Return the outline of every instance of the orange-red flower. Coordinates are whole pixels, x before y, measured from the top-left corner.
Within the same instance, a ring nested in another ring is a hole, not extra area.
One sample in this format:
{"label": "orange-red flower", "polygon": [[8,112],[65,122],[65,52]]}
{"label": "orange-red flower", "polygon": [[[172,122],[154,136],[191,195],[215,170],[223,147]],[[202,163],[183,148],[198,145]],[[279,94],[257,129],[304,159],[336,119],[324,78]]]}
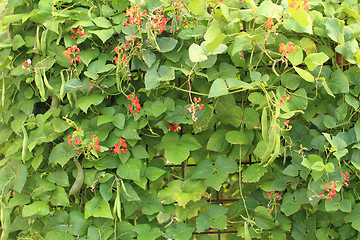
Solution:
{"label": "orange-red flower", "polygon": [[301,9],[305,11],[309,11],[308,0],[288,0],[288,7],[291,8],[295,9],[299,12]]}
{"label": "orange-red flower", "polygon": [[115,64],[117,67],[119,63],[119,59],[115,56],[114,57]]}
{"label": "orange-red flower", "polygon": [[286,49],[286,45],[285,44],[281,42],[279,45],[279,52],[281,53],[285,53]]}
{"label": "orange-red flower", "polygon": [[269,17],[267,22],[265,24],[266,28],[267,26],[267,31],[271,31],[270,30],[274,23],[273,22],[273,18],[271,17]]}
{"label": "orange-red flower", "polygon": [[296,49],[293,43],[291,42],[289,42],[287,48],[288,46],[288,52],[294,52]]}
{"label": "orange-red flower", "polygon": [[287,46],[282,42],[279,45],[279,52],[285,54],[285,55],[291,52],[294,52],[296,49],[295,45],[291,42],[289,42]]}

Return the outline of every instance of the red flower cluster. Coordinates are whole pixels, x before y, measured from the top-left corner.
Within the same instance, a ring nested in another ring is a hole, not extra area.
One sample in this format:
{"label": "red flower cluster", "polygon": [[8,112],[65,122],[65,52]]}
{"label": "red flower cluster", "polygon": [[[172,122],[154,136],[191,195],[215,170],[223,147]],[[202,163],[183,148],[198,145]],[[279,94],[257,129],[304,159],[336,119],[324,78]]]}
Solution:
{"label": "red flower cluster", "polygon": [[[85,32],[79,27],[76,32],[78,35],[80,37],[86,34],[86,32]],[[75,40],[77,37],[74,35],[72,35],[72,38]],[[71,28],[70,33],[73,34],[74,32],[73,28],[72,30]]]}
{"label": "red flower cluster", "polygon": [[[269,201],[268,206],[267,204],[267,208],[268,212],[270,212],[272,207],[272,201],[273,197],[271,196],[273,196],[271,192],[269,191],[268,190],[267,194]],[[275,190],[273,190],[274,196],[277,198],[275,199],[274,197],[275,202],[277,199],[278,201],[282,199],[281,198],[279,194],[280,193],[275,193]]]}
{"label": "red flower cluster", "polygon": [[126,28],[130,25],[135,25],[142,26],[142,22],[141,19],[146,16],[146,10],[143,10],[141,14],[139,14],[139,10],[140,4],[136,4],[135,7],[135,9],[131,8],[128,8],[126,11],[126,15],[128,18],[128,22],[130,23],[125,22],[124,24],[126,27]]}
{"label": "red flower cluster", "polygon": [[[173,6],[176,17],[176,20],[179,21],[180,21],[180,13],[181,13],[184,6],[184,2],[182,1],[177,0],[176,2],[174,1],[172,1],[172,6]],[[176,29],[179,30],[179,28]]]}
{"label": "red flower cluster", "polygon": [[344,184],[347,188],[349,185],[349,173],[346,171],[344,175],[342,171],[340,171],[341,176],[343,179]]}
{"label": "red flower cluster", "polygon": [[81,60],[79,55],[78,55],[80,52],[80,50],[76,45],[68,48],[66,49],[68,50],[63,51],[63,55],[66,57],[68,57],[71,65],[73,65],[74,61],[75,60],[79,62],[80,64],[81,62]]}
{"label": "red flower cluster", "polygon": [[289,8],[293,8],[297,10],[299,12],[301,10],[307,11],[309,10],[308,1],[309,0],[289,0],[288,8],[289,6]]}
{"label": "red flower cluster", "polygon": [[[313,197],[328,199],[330,199],[332,202],[332,196],[337,196],[337,189],[336,191],[337,186],[337,182],[335,182],[332,180],[331,182],[330,180],[329,187],[327,184],[325,187],[325,191],[329,192],[327,193],[329,194],[324,194],[321,192],[318,194],[315,192],[310,188],[315,194],[315,195],[309,198],[310,203],[313,199]],[[349,181],[349,173],[347,172],[346,171],[344,175],[342,171],[340,171],[341,176],[343,180],[345,186],[348,187]]]}
{"label": "red flower cluster", "polygon": [[167,131],[172,131],[170,130],[175,131],[179,131],[180,129],[179,124],[175,124],[169,123],[169,130]]}
{"label": "red flower cluster", "polygon": [[269,17],[267,22],[265,24],[266,28],[267,26],[267,31],[270,31],[272,26],[274,25],[273,20],[273,18],[271,17]]}
{"label": "red flower cluster", "polygon": [[194,97],[193,101],[190,107],[186,109],[192,114],[192,118],[195,123],[198,120],[196,116],[195,118],[195,114],[197,110],[197,108],[201,112],[204,106],[204,104],[198,104],[201,102],[201,98],[200,97],[198,98]]}
{"label": "red flower cluster", "polygon": [[[114,153],[121,154],[121,151],[126,154],[126,152],[128,152],[126,141],[122,138],[118,139],[118,144],[115,144],[114,148],[110,148],[110,151],[113,151]],[[123,149],[120,148],[123,147]]]}
{"label": "red flower cluster", "polygon": [[297,49],[296,48],[292,42],[289,42],[287,46],[283,43],[280,43],[279,46],[279,52],[285,54],[285,55],[291,52],[293,52]]}
{"label": "red flower cluster", "polygon": [[166,29],[166,24],[169,20],[169,18],[164,18],[164,15],[162,15],[163,11],[162,7],[161,9],[156,9],[155,12],[155,20],[154,18],[151,22],[152,29],[159,32],[159,35],[161,35],[163,31],[167,30]]}
{"label": "red flower cluster", "polygon": [[73,137],[72,135],[68,135],[68,139],[67,137],[68,141],[68,143],[71,147],[72,143],[72,138],[74,138],[74,141],[76,145],[78,145],[82,143],[82,141],[76,136]]}
{"label": "red flower cluster", "polygon": [[[276,194],[275,195],[276,199],[279,200],[282,198],[280,196],[279,193],[275,193],[275,190],[272,191]],[[273,194],[269,191],[267,192],[268,198],[271,202],[272,195]]]}
{"label": "red flower cluster", "polygon": [[133,94],[129,94],[127,97],[128,100],[131,100],[132,104],[128,104],[129,108],[129,111],[135,116],[137,111],[138,113],[141,109],[141,105],[140,105],[138,97],[137,97],[134,92]]}
{"label": "red flower cluster", "polygon": [[174,10],[180,12],[181,12],[183,7],[184,3],[183,1],[178,1],[178,0],[175,2],[176,1],[172,1],[172,4],[174,8],[175,6]]}
{"label": "red flower cluster", "polygon": [[100,151],[101,150],[101,146],[97,144],[101,141],[98,139],[98,136],[92,135],[91,138],[91,140],[95,140],[94,144],[92,145],[96,151]]}
{"label": "red flower cluster", "polygon": [[[26,60],[22,63],[21,64],[23,69],[31,70],[30,69],[30,64],[33,62],[29,59]],[[35,71],[34,68],[33,71]]]}
{"label": "red flower cluster", "polygon": [[204,106],[204,104],[199,104],[199,105],[197,104],[201,102],[201,98],[194,97],[194,103],[196,104],[192,104],[187,110],[191,113],[195,112],[196,111],[196,107],[198,107],[198,110],[201,111],[202,111],[202,110]]}
{"label": "red flower cluster", "polygon": [[[117,55],[118,56],[114,56],[115,65],[118,66],[120,63],[120,58],[127,66],[128,64],[128,58],[125,53],[128,50],[134,46],[134,53],[136,54],[140,53],[140,50],[142,45],[141,43],[137,43],[135,46],[135,42],[137,38],[136,36],[131,36],[131,43],[128,39],[125,43],[124,49],[122,46],[116,46],[114,49],[114,50]],[[138,50],[136,49],[137,47],[138,49]]]}
{"label": "red flower cluster", "polygon": [[328,193],[329,192],[327,196],[327,199],[330,199],[332,202],[332,196],[337,196],[336,191],[337,193],[336,189],[337,187],[337,183],[333,181],[330,181],[329,185],[331,188],[331,190],[329,190],[329,188],[326,184],[325,189]]}
{"label": "red flower cluster", "polygon": [[280,98],[280,108],[284,103],[284,101],[290,100],[290,97],[292,96],[288,95],[283,95],[281,100]]}

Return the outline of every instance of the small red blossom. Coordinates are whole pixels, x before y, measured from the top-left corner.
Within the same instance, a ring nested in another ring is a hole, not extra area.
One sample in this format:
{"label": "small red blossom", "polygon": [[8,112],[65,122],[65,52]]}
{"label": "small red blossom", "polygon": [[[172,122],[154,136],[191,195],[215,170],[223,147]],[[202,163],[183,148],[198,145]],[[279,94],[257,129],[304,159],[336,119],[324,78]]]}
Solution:
{"label": "small red blossom", "polygon": [[190,113],[194,112],[195,108],[194,105],[192,105],[188,108],[187,109]]}
{"label": "small red blossom", "polygon": [[271,201],[271,192],[268,191],[267,193],[269,201],[270,199]]}
{"label": "small red blossom", "polygon": [[179,124],[171,124],[170,122],[169,126],[169,130],[167,131],[172,131],[170,130],[174,131],[178,131],[180,128],[179,129]]}
{"label": "small red blossom", "polygon": [[[122,151],[125,155],[128,151],[126,141],[124,139],[120,138],[118,141],[118,143],[114,145],[114,148],[110,148],[110,151],[112,151],[117,154],[121,154]],[[123,147],[123,149],[120,148]]]}
{"label": "small red blossom", "polygon": [[122,59],[122,61],[125,61],[123,62],[128,63],[126,56],[125,54]]}
{"label": "small red blossom", "polygon": [[293,43],[291,42],[289,42],[287,47],[288,49],[289,54],[290,52],[294,52],[296,49]]}
{"label": "small red blossom", "polygon": [[273,20],[273,18],[271,17],[269,17],[267,22],[265,24],[266,28],[267,26],[267,31],[270,31],[272,26],[274,25]]}
{"label": "small red blossom", "polygon": [[280,200],[280,196],[279,193],[275,193],[276,198],[279,200]]}
{"label": "small red blossom", "polygon": [[101,146],[99,144],[100,141],[97,137],[96,135],[96,139],[95,142],[93,146],[94,147],[96,151],[100,151],[101,150]]}
{"label": "small red blossom", "polygon": [[85,32],[80,28],[78,28],[77,31],[78,35],[81,36],[85,35],[87,33]]}
{"label": "small red blossom", "polygon": [[284,102],[281,98],[280,100],[280,105],[281,107],[284,103]]}
{"label": "small red blossom", "polygon": [[279,52],[281,53],[285,53],[286,49],[286,45],[285,44],[281,42],[279,45]]}
{"label": "small red blossom", "polygon": [[68,135],[67,140],[68,138],[68,143],[71,147],[72,144],[71,139],[72,135]]}
{"label": "small red blossom", "polygon": [[89,83],[90,90],[91,89],[93,88],[93,84],[91,83]]}
{"label": "small red blossom", "polygon": [[295,9],[299,12],[300,10],[307,11],[309,10],[308,1],[309,0],[289,0],[288,7],[291,8]]}
{"label": "small red blossom", "polygon": [[74,39],[72,40],[76,40],[77,37],[73,35],[71,37]]}
{"label": "small red blossom", "polygon": [[114,57],[115,65],[118,66],[119,64],[119,60],[115,55]]}
{"label": "small red blossom", "polygon": [[115,53],[117,53],[118,55],[119,51],[119,46],[116,46],[114,49]]}
{"label": "small red blossom", "polygon": [[204,104],[202,104],[198,105],[199,112],[200,110],[201,112],[204,106]]}
{"label": "small red blossom", "polygon": [[26,60],[22,63],[21,64],[23,69],[26,69],[30,71],[30,64],[33,62],[29,59]]}
{"label": "small red blossom", "polygon": [[129,110],[135,117],[136,113],[137,112],[138,112],[142,109],[140,104],[139,101],[138,97],[133,93],[134,94],[129,94],[127,97],[128,100],[131,100],[131,104],[129,104]]}
{"label": "small red blossom", "polygon": [[74,136],[75,144],[77,145],[81,144],[82,141],[81,140],[76,137],[78,136]]}
{"label": "small red blossom", "polygon": [[288,126],[290,122],[290,120],[286,120],[284,123],[284,125]]}
{"label": "small red blossom", "polygon": [[343,182],[346,187],[350,186],[349,185],[349,176],[348,178],[349,174],[349,172],[348,174],[347,170],[343,176],[343,172],[341,170],[340,172],[342,179],[343,177]]}
{"label": "small red blossom", "polygon": [[68,50],[63,51],[63,55],[66,57],[68,57],[71,65],[73,65],[74,61],[74,59],[80,63],[81,63],[81,60],[78,54],[80,53],[80,50],[76,45],[68,48],[66,49]]}
{"label": "small red blossom", "polygon": [[119,142],[121,147],[127,148],[126,140],[125,140],[122,138],[121,138],[117,141]]}

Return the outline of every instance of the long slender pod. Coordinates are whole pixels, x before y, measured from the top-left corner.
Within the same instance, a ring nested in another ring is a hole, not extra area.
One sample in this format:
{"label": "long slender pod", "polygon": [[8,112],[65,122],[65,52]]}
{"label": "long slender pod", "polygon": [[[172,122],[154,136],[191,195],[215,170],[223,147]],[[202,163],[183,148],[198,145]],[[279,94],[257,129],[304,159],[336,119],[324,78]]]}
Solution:
{"label": "long slender pod", "polygon": [[80,163],[75,159],[74,158],[74,162],[76,166],[77,170],[77,175],[75,181],[72,186],[69,192],[69,196],[72,195],[74,195],[79,192],[83,184],[84,180],[84,172],[82,167]]}
{"label": "long slender pod", "polygon": [[279,155],[280,151],[280,144],[281,146],[280,141],[281,143],[280,138],[280,134],[276,134],[275,146],[274,151],[271,157],[264,166],[266,166],[272,163],[276,158]]}
{"label": "long slender pod", "polygon": [[21,127],[23,134],[23,140],[22,153],[21,157],[24,164],[25,164],[25,162],[27,155],[27,149],[29,141],[28,134],[26,130],[25,126],[21,126]]}
{"label": "long slender pod", "polygon": [[276,136],[278,134],[276,130],[277,126],[276,128],[275,120],[273,120],[269,130],[270,132],[269,141],[266,148],[265,152],[261,157],[261,162],[263,163],[267,162],[267,161],[270,157],[272,152],[273,152],[275,146]]}
{"label": "long slender pod", "polygon": [[43,69],[43,79],[46,87],[51,90],[54,91],[55,90],[50,84],[47,79],[46,75],[46,71],[47,70]]}
{"label": "long slender pod", "polygon": [[268,127],[267,111],[266,108],[264,108],[262,113],[261,120],[261,125],[262,137],[265,143],[267,144],[269,142]]}

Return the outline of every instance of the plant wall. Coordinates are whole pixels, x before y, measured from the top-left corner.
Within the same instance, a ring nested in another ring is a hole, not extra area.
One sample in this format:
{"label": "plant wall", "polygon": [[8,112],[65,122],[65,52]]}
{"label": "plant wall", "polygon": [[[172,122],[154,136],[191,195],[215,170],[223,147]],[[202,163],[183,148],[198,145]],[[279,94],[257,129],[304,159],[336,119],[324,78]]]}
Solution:
{"label": "plant wall", "polygon": [[359,2],[354,0],[239,0],[134,1],[120,0],[87,1],[81,0],[11,0],[6,3],[1,22],[0,66],[1,72],[0,185],[1,239],[137,239],[142,240],[165,239],[213,239],[213,234],[199,234],[221,231],[221,239],[357,239],[360,231],[359,213],[360,125],[359,121],[360,51],[358,41],[360,30]]}

